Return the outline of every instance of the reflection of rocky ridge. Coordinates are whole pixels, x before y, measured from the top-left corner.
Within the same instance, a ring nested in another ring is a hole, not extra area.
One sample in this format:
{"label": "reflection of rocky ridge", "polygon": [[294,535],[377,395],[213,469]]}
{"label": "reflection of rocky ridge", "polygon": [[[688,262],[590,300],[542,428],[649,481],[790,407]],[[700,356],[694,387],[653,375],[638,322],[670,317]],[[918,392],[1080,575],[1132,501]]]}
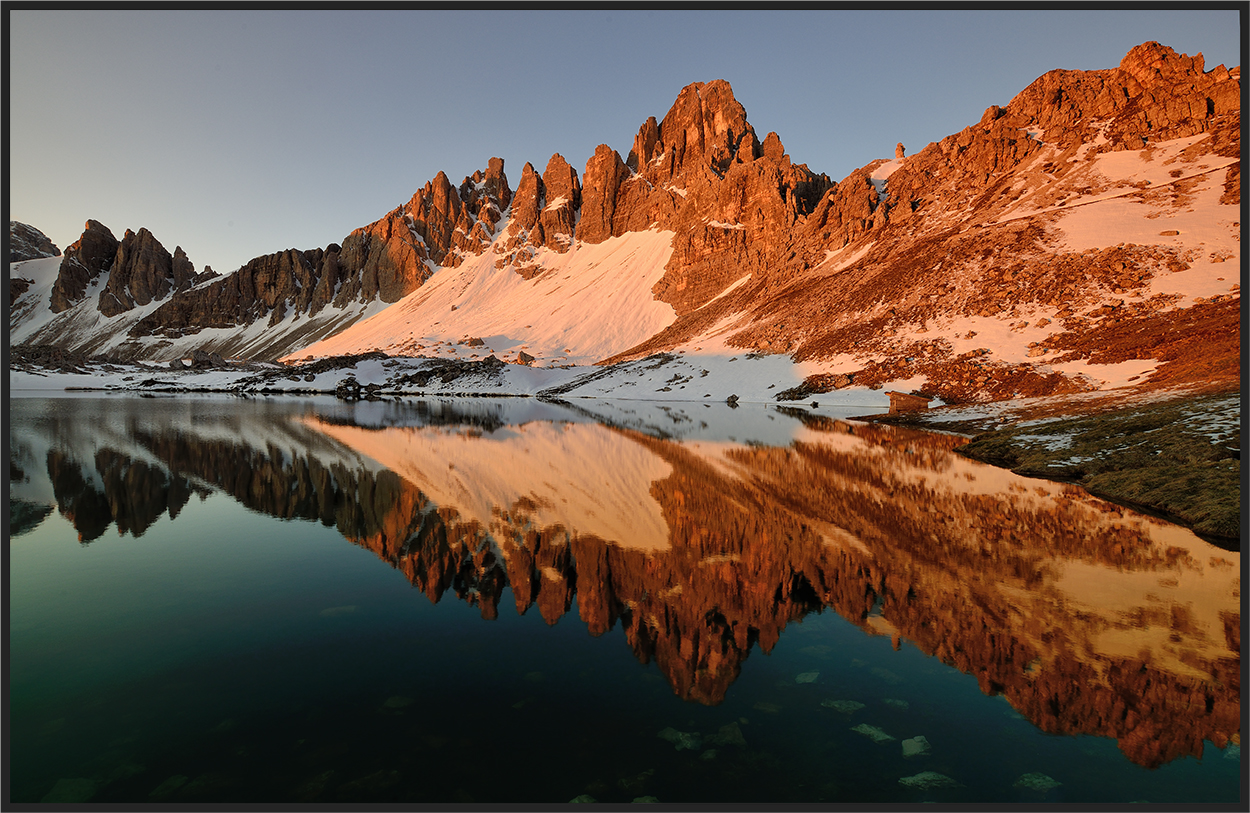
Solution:
{"label": "reflection of rocky ridge", "polygon": [[[950,454],[959,438],[831,421],[809,427],[791,447],[748,446],[708,441],[679,443],[621,430],[595,429],[655,457],[667,473],[641,485],[667,525],[667,544],[644,549],[604,539],[539,491],[521,488],[484,516],[435,480],[449,476],[446,461],[413,469],[442,489],[438,498],[395,471],[338,461],[324,464],[313,451],[290,453],[229,437],[196,436],[160,428],[135,434],[138,445],[174,473],[165,479],[108,451],[94,458],[105,491],[85,486],[90,478],[48,455],[60,505],[89,534],[91,517],[126,515],[126,527],[142,534],[146,514],[116,498],[118,484],[159,496],[133,499],[133,506],[179,505],[177,483],[210,483],[250,508],[278,517],[320,520],[399,569],[434,602],[450,590],[492,619],[508,586],[520,613],[535,605],[549,624],[567,613],[576,594],[580,616],[596,636],[619,624],[639,660],[655,660],[682,698],[720,703],[754,644],[769,652],[789,622],[828,606],[866,631],[905,640],[976,678],[983,691],[1002,694],[1044,731],[1114,737],[1131,760],[1150,767],[1200,750],[1205,738],[1221,746],[1240,731],[1238,557],[1208,546],[1185,531],[1094,500],[1075,487],[1021,478]],[[439,426],[344,430],[343,422],[319,423],[329,438],[372,445],[367,453],[412,448],[412,434],[448,435],[447,423]],[[456,441],[496,453],[506,445],[550,443],[553,436],[521,427],[466,427]],[[534,470],[515,469],[522,480],[536,479]],[[584,434],[560,432],[566,443]]]}
{"label": "reflection of rocky ridge", "polygon": [[169,476],[164,471],[110,449],[101,449],[95,454],[94,469],[104,487],[96,487],[95,478],[83,476],[83,468],[78,461],[55,449],[48,452],[47,467],[60,511],[78,531],[80,541],[89,542],[99,538],[112,522],[116,523],[119,534],[129,532],[139,538],[164,512],[174,519],[189,500],[193,487],[185,479]]}

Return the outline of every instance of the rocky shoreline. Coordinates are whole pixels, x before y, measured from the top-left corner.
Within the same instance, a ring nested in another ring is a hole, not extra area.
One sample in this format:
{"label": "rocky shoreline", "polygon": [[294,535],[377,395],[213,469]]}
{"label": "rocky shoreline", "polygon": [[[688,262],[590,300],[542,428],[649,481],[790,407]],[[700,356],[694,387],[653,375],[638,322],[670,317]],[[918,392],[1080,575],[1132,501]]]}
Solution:
{"label": "rocky shoreline", "polygon": [[1000,404],[989,415],[970,408],[951,407],[926,413],[866,416],[866,420],[969,435],[970,442],[956,450],[962,455],[1028,476],[1078,484],[1096,496],[1185,525],[1212,543],[1228,549],[1239,549],[1242,531],[1240,390],[1224,387],[1167,391],[1102,393],[1099,399],[1036,399]]}

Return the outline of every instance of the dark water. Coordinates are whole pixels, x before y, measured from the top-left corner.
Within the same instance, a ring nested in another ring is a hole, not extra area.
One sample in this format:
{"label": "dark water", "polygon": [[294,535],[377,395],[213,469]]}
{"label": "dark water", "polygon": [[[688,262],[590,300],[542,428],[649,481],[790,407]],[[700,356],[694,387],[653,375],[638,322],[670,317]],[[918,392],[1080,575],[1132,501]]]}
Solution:
{"label": "dark water", "polygon": [[320,802],[563,803],[582,795],[613,804],[653,796],[662,803],[1194,803],[1240,801],[1240,555],[1213,547],[1183,529],[1095,500],[1074,487],[1022,478],[957,457],[953,438],[754,407],[664,407],[585,400],[566,407],[524,399],[344,404],[331,400],[20,398],[9,402],[11,537],[8,546],[11,800],[140,803]]}

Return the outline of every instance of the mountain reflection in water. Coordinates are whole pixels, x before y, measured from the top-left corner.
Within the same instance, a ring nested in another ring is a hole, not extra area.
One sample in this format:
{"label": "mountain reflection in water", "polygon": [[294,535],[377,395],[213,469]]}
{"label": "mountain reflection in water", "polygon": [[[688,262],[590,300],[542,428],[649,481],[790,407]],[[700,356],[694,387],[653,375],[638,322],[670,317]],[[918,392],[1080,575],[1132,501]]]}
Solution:
{"label": "mountain reflection in water", "polygon": [[619,625],[640,663],[656,662],[682,699],[719,704],[754,645],[769,653],[788,623],[828,607],[869,633],[904,640],[975,678],[984,693],[1001,695],[1044,732],[1111,736],[1132,761],[1150,768],[1240,735],[1240,556],[1209,545],[1183,528],[1093,498],[1078,487],[1020,477],[955,455],[961,438],[806,416],[802,422],[773,411],[790,429],[789,445],[666,437],[544,404],[533,419],[509,424],[501,407],[419,403],[357,411],[342,405],[214,411],[212,403],[156,410],[113,427],[67,413],[12,427],[11,504],[39,504],[22,495],[43,463],[57,508],[89,543],[111,525],[139,537],[160,515],[175,517],[193,494],[222,490],[250,509],[284,519],[318,520],[394,566],[435,603],[449,590],[492,620],[507,586],[521,614],[533,606],[554,625],[574,604],[594,636]]}

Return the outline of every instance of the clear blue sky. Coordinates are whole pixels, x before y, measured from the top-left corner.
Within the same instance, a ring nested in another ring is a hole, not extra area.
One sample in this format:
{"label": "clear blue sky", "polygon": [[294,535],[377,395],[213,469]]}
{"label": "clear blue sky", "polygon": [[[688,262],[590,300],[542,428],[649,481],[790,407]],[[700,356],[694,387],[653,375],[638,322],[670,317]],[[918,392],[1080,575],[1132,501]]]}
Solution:
{"label": "clear blue sky", "polygon": [[62,249],[78,238],[86,218],[100,220],[117,234],[147,226],[170,251],[180,244],[195,264],[227,273],[256,255],[292,248],[325,247],[404,202],[441,169],[456,183],[498,155],[514,188],[526,160],[540,169],[558,151],[580,172],[600,142],[626,155],[637,129],[650,114],[662,118],[684,84],[727,79],[760,136],[776,130],[794,161],[837,179],[905,143],[909,153],[977,121],[987,105],[1004,104],[1047,69],[1112,69],[1135,44],[1155,39],[1185,54],[1204,53],[1207,67],[1240,63],[1240,20],[1236,11],[1109,11],[909,10],[833,11],[212,11],[13,10],[10,19],[10,217],[41,228]]}

